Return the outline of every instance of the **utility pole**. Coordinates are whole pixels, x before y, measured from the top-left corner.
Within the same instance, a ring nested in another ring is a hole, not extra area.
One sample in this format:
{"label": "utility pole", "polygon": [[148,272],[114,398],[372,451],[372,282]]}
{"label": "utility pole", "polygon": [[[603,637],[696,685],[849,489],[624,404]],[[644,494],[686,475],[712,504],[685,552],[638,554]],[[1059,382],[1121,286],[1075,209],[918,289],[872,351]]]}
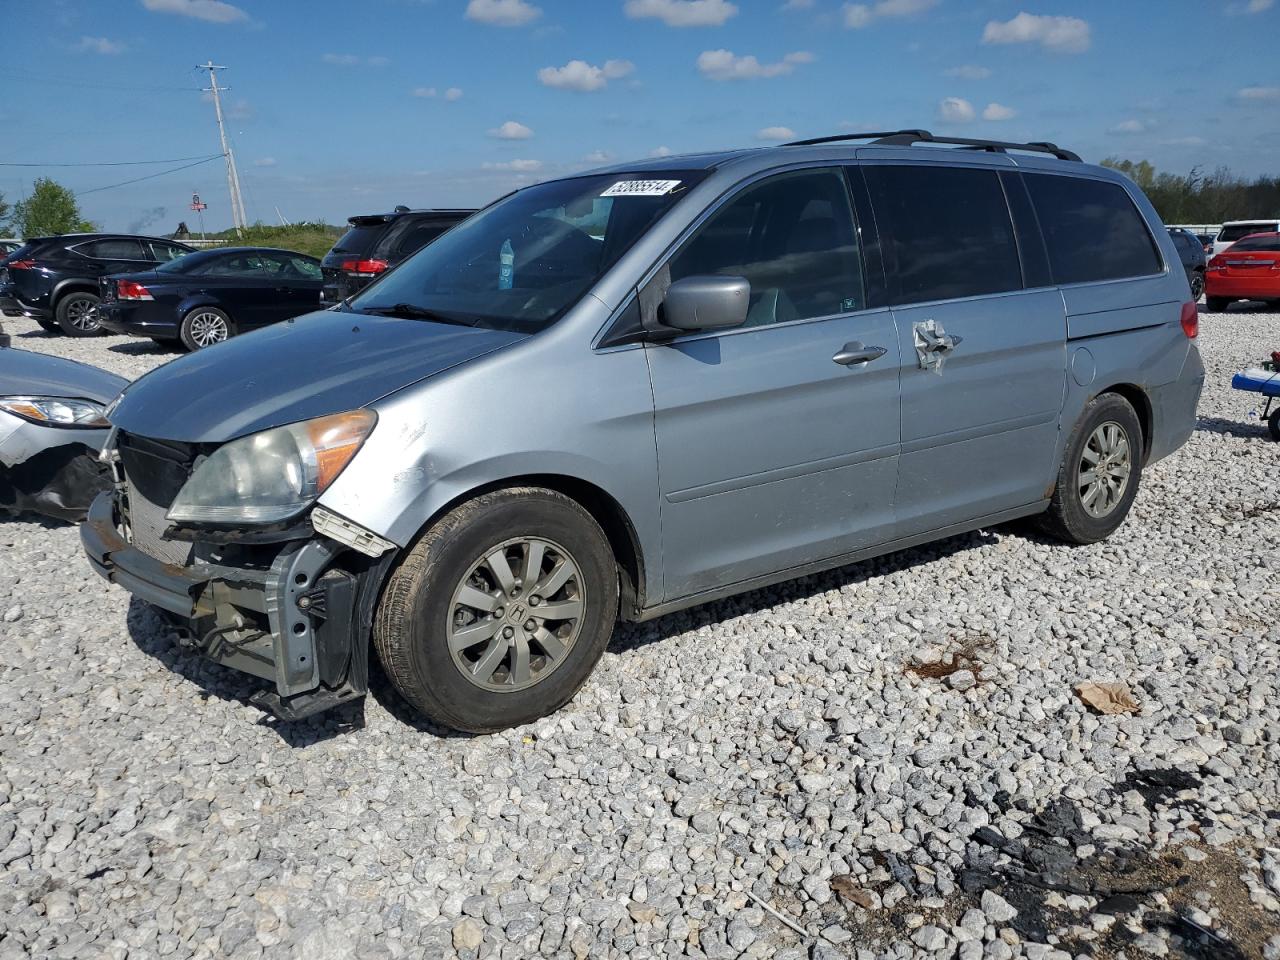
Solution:
{"label": "utility pole", "polygon": [[210,76],[211,88],[205,88],[205,92],[211,92],[213,100],[222,149],[227,165],[227,176],[233,222],[238,236],[243,236],[243,230],[247,223],[234,155],[226,135],[219,92],[229,90],[229,87],[219,87],[216,77],[216,71],[227,67],[213,64],[211,60],[205,64],[198,65],[197,69],[208,69]]}

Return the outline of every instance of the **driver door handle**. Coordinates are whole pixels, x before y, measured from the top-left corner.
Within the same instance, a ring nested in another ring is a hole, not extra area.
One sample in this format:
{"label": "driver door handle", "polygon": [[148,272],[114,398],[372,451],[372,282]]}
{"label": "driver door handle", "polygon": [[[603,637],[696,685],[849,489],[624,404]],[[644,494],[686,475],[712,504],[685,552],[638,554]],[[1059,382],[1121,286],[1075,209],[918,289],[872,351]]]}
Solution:
{"label": "driver door handle", "polygon": [[859,341],[853,341],[844,345],[832,358],[835,363],[847,366],[852,366],[866,363],[876,360],[887,352],[886,348],[879,346],[865,346]]}

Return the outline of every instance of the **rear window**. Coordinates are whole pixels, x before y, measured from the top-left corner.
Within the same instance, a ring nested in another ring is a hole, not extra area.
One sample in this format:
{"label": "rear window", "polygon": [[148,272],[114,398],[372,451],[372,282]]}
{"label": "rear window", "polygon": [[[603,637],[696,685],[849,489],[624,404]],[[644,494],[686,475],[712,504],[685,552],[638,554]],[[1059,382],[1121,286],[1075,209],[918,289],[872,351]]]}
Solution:
{"label": "rear window", "polygon": [[450,222],[442,222],[438,220],[407,217],[394,224],[383,244],[391,258],[398,261],[406,258],[442,234],[454,224]]}
{"label": "rear window", "polygon": [[1025,178],[1045,240],[1055,284],[1068,284],[1103,281],[1153,275],[1163,270],[1161,258],[1144,220],[1124,188],[1117,184],[1077,177],[1036,174],[1027,174]]}
{"label": "rear window", "polygon": [[1232,251],[1247,251],[1280,252],[1280,235],[1270,235],[1266,236],[1249,237],[1236,243],[1231,247]]}
{"label": "rear window", "polygon": [[352,254],[360,256],[370,253],[378,240],[387,229],[388,224],[380,222],[373,224],[363,224],[353,225],[335,244],[331,252],[335,253]]}
{"label": "rear window", "polygon": [[904,304],[991,294],[1023,289],[1022,273],[1010,213],[997,171],[955,167],[901,165],[865,167],[877,220],[889,253],[888,266],[895,269],[898,286],[895,302]]}
{"label": "rear window", "polygon": [[1222,242],[1234,243],[1245,237],[1255,234],[1276,232],[1280,231],[1280,225],[1275,221],[1264,223],[1238,224],[1224,226],[1218,236],[1218,240]]}

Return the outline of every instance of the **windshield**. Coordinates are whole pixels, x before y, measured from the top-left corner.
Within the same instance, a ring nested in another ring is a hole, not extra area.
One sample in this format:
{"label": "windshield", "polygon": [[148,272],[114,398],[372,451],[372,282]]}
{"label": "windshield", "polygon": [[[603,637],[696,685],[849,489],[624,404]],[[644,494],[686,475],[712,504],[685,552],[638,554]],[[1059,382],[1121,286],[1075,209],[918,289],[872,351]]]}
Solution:
{"label": "windshield", "polygon": [[704,175],[704,171],[648,172],[598,175],[549,182],[521,190],[461,223],[354,298],[350,306],[357,311],[390,313],[534,334],[560,318],[659,219]]}
{"label": "windshield", "polygon": [[1224,242],[1235,242],[1246,236],[1258,233],[1271,232],[1276,232],[1278,228],[1277,222],[1255,222],[1244,224],[1227,225],[1222,228],[1218,236],[1218,240]]}

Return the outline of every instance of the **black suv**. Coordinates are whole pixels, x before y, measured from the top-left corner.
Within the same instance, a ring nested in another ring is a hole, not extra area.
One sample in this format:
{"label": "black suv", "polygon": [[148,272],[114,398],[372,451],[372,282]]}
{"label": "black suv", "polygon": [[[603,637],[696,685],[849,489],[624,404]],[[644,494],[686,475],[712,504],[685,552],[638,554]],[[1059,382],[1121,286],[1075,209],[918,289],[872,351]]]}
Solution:
{"label": "black suv", "polygon": [[321,293],[321,304],[337,303],[356,293],[378,276],[399,263],[476,211],[469,209],[431,209],[413,210],[399,205],[392,213],[355,216],[348,218],[349,228],[322,260],[323,282]]}
{"label": "black suv", "polygon": [[98,335],[99,278],[108,274],[146,270],[193,251],[192,247],[171,240],[119,234],[89,233],[31,239],[7,257],[0,268],[0,312],[17,312],[34,319],[46,330],[81,337]]}
{"label": "black suv", "polygon": [[1186,273],[1194,301],[1199,300],[1205,289],[1206,256],[1204,248],[1197,235],[1183,228],[1167,228]]}

